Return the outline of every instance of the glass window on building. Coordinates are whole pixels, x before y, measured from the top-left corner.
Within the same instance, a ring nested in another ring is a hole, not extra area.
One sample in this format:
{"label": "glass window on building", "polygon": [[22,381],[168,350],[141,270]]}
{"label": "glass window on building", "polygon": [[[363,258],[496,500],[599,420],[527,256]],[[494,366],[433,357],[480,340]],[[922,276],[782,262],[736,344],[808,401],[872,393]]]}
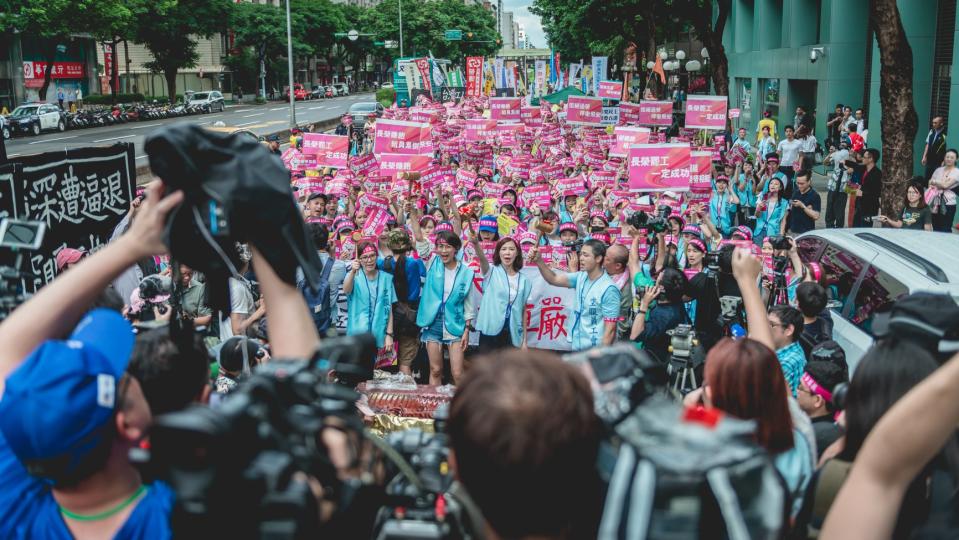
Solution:
{"label": "glass window on building", "polygon": [[740,113],[739,126],[744,127],[752,126],[752,109],[751,105],[752,99],[752,78],[737,78],[737,86],[739,90],[739,100],[737,105],[740,109]]}
{"label": "glass window on building", "polygon": [[[772,119],[776,121],[777,126],[777,130],[781,130],[779,117],[780,89],[780,83],[779,79],[761,79],[762,97],[762,112],[769,111]],[[761,113],[756,116],[761,116]]]}

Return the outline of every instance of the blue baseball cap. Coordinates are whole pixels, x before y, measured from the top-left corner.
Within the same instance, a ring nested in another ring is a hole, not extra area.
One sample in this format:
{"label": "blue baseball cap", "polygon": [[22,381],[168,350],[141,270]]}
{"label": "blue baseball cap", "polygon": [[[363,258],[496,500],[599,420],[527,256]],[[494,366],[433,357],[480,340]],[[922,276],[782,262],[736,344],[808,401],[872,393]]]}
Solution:
{"label": "blue baseball cap", "polygon": [[37,475],[69,476],[83,464],[84,459],[112,432],[102,428],[111,421],[117,400],[118,384],[126,369],[134,344],[134,336],[131,325],[116,311],[96,308],[84,317],[67,340],[49,340],[40,345],[6,381],[3,397],[0,401],[0,431],[19,460]]}
{"label": "blue baseball cap", "polygon": [[498,232],[498,225],[497,216],[490,215],[486,215],[481,217],[479,221],[479,230],[487,232],[496,233]]}

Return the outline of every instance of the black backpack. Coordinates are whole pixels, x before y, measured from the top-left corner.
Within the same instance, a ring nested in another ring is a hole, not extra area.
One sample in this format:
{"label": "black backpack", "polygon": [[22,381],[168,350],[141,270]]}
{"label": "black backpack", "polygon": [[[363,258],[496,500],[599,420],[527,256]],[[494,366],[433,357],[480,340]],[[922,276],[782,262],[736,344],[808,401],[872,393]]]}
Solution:
{"label": "black backpack", "polygon": [[332,320],[332,311],[330,299],[331,294],[329,282],[329,277],[335,262],[331,257],[322,267],[319,284],[315,290],[304,278],[297,281],[297,286],[304,298],[310,310],[315,326],[322,337],[330,327]]}
{"label": "black backpack", "polygon": [[615,431],[623,441],[609,484],[599,534],[600,539],[630,539],[727,538],[736,540],[780,538],[787,526],[790,501],[786,486],[767,453],[754,441],[755,423],[723,415],[712,428],[701,422],[684,420],[684,409],[678,404],[658,395],[646,401],[616,427]]}

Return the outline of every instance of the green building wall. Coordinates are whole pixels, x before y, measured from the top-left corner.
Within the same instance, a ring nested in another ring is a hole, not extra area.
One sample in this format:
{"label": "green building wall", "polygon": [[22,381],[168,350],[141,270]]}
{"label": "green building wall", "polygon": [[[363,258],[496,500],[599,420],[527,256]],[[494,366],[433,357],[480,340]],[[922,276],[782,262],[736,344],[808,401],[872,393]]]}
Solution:
{"label": "green building wall", "polygon": [[[825,137],[827,116],[837,103],[866,108],[869,146],[881,147],[879,89],[880,58],[875,39],[868,45],[868,0],[732,0],[732,9],[723,39],[729,61],[730,91],[731,106],[744,109],[736,127],[746,127],[753,137],[764,107],[770,109],[776,121],[780,136],[785,125],[791,124],[797,105],[816,110],[816,134],[821,143]],[[920,160],[929,121],[938,0],[898,0],[902,21],[913,52],[913,93],[919,124],[916,141],[916,173],[922,172]],[[957,135],[950,145],[959,147],[959,75],[952,77],[951,96],[948,132]],[[812,47],[824,47],[824,54],[814,63],[809,60]],[[767,81],[778,81],[778,95],[765,92]],[[868,103],[863,103],[868,88]],[[958,35],[953,47],[959,47]],[[954,58],[959,58],[959,51],[954,51]]]}

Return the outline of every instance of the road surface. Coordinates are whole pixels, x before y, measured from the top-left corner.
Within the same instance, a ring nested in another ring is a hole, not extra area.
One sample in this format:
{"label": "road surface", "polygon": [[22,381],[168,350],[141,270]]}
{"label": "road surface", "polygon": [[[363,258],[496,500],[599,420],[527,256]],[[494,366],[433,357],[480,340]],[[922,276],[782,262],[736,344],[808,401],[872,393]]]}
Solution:
{"label": "road surface", "polygon": [[[225,123],[228,130],[243,128],[259,135],[280,131],[289,126],[289,104],[282,102],[270,102],[262,105],[228,105],[222,113],[205,114],[158,120],[150,120],[93,128],[70,130],[63,132],[46,132],[38,136],[22,136],[5,141],[9,157],[88,146],[107,145],[117,142],[132,142],[135,146],[136,166],[146,165],[147,159],[142,144],[145,136],[164,126],[179,122],[188,122],[209,127],[219,120]],[[319,100],[296,102],[296,119],[298,124],[317,122],[339,117],[355,103],[375,100],[373,93],[365,93]]]}

